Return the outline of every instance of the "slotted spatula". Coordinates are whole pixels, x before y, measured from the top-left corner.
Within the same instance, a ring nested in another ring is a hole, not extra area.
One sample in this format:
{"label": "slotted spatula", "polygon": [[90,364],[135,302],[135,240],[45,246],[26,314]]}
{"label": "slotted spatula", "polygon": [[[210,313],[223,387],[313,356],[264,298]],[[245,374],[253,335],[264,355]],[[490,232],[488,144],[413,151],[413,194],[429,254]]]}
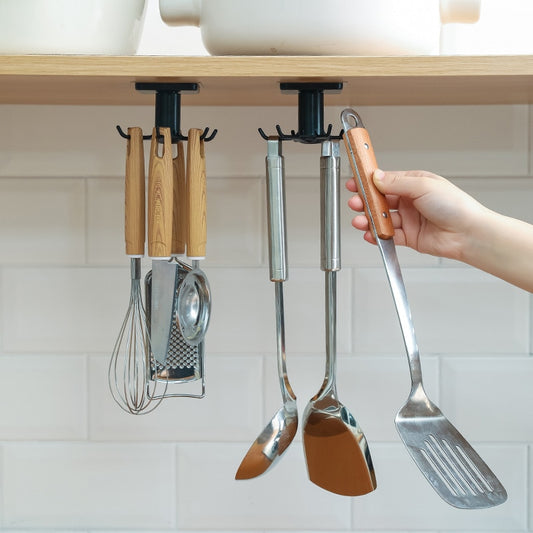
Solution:
{"label": "slotted spatula", "polygon": [[438,494],[453,507],[473,509],[491,507],[503,503],[507,498],[506,491],[494,474],[472,447],[427,396],[423,387],[419,352],[404,284],[393,240],[394,230],[386,199],[375,187],[372,178],[377,165],[370,138],[358,114],[350,109],[345,109],[340,116],[345,130],[344,139],[358,192],[363,200],[369,224],[381,254],[398,316],[408,358],[411,377],[411,390],[407,401],[397,414],[395,421],[398,432],[415,463]]}

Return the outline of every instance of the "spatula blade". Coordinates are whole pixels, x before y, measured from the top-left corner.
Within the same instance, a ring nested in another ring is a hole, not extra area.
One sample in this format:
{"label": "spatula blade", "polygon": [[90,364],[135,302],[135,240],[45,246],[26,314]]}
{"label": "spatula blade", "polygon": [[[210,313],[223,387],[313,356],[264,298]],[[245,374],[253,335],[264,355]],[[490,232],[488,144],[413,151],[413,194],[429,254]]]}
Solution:
{"label": "spatula blade", "polygon": [[436,415],[424,418],[404,418],[399,412],[395,421],[398,432],[409,453],[424,476],[441,498],[454,507],[465,509],[479,509],[492,507],[504,503],[508,497],[505,489],[492,471],[460,433],[440,412]]}
{"label": "spatula blade", "polygon": [[308,475],[311,482],[330,492],[346,496],[359,496],[373,492],[377,488],[376,478],[369,448],[365,437],[360,427],[352,417],[342,419],[317,410],[308,409],[304,415],[303,434],[303,439]]}

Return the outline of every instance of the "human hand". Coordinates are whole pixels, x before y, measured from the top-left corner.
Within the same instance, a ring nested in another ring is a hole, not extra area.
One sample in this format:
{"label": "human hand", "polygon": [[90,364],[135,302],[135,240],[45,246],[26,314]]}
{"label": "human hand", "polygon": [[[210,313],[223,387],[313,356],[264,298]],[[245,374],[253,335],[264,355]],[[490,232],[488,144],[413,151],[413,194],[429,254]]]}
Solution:
{"label": "human hand", "polygon": [[[407,246],[423,253],[455,259],[461,259],[468,242],[470,229],[479,219],[487,209],[463,191],[441,176],[425,171],[403,171],[385,172],[379,169],[374,172],[374,184],[387,198],[395,231],[394,240],[396,244]],[[368,242],[375,243],[365,214],[354,216],[352,223],[354,227],[365,232],[364,237]],[[356,212],[364,212],[363,199],[357,194],[349,200],[349,207]],[[352,192],[357,192],[355,181],[351,178],[345,186]]]}

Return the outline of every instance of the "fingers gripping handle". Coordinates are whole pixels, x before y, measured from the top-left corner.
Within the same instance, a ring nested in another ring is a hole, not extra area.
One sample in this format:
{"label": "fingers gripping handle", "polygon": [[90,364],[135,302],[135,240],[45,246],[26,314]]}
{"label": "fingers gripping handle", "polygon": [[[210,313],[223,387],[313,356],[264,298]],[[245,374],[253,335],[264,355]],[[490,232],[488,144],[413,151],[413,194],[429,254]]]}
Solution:
{"label": "fingers gripping handle", "polygon": [[[364,201],[365,211],[372,227],[381,239],[393,238],[394,230],[387,201],[385,197],[376,187],[373,181],[373,173],[378,168],[372,144],[369,135],[357,113],[351,110],[345,110],[341,115],[345,131],[343,137],[357,188]],[[350,126],[349,119],[355,119],[355,127]]]}

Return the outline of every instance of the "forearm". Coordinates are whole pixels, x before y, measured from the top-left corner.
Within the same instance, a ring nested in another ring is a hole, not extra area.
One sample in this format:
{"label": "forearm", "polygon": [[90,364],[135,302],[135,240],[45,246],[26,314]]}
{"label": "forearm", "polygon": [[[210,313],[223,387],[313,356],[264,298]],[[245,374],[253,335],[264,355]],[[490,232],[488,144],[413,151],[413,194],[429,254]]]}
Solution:
{"label": "forearm", "polygon": [[533,226],[525,222],[499,214],[487,209],[485,215],[474,224],[469,233],[458,259],[470,265],[485,271],[527,291],[533,292]]}

